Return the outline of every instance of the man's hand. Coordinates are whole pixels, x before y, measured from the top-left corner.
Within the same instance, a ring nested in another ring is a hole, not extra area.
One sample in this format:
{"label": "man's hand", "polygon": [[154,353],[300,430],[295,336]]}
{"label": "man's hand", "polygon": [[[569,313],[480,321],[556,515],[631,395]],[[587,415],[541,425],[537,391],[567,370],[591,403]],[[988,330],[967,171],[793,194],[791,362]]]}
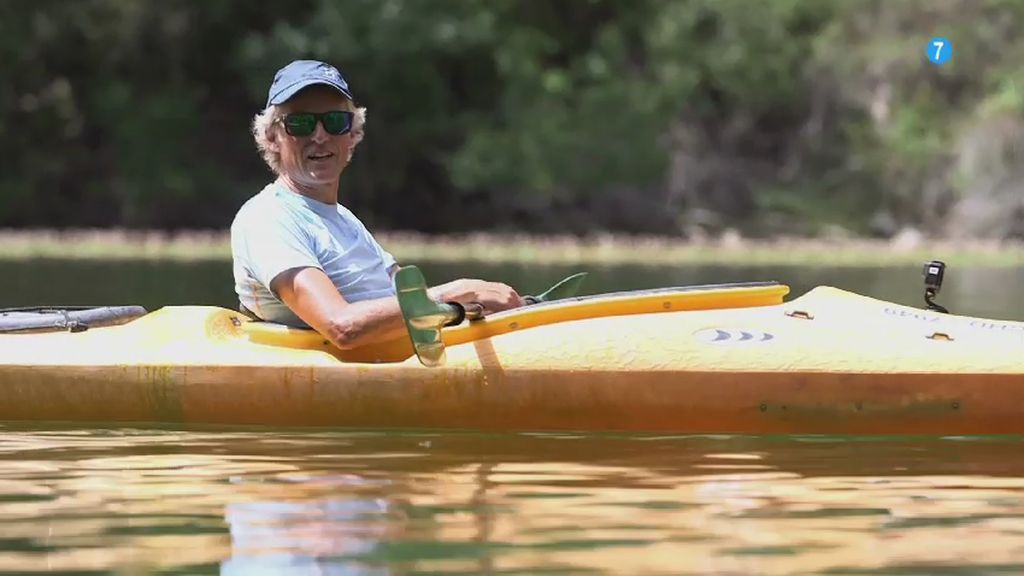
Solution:
{"label": "man's hand", "polygon": [[512,288],[506,284],[475,279],[458,279],[429,289],[428,294],[432,299],[442,302],[457,302],[464,305],[476,302],[483,306],[485,315],[522,306],[523,302],[519,294]]}

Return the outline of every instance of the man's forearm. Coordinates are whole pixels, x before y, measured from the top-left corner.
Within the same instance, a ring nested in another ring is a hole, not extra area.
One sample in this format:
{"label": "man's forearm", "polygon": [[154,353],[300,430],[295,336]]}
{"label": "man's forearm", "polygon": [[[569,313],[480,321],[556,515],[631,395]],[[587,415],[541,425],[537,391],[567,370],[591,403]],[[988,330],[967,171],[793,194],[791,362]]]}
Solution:
{"label": "man's forearm", "polygon": [[342,312],[332,319],[325,336],[341,349],[351,349],[400,337],[407,332],[396,297],[386,297],[378,299],[361,301],[347,304]]}
{"label": "man's forearm", "polygon": [[[404,336],[407,331],[397,298],[392,296],[377,299],[348,303],[340,314],[332,320],[325,336],[338,347],[344,349],[356,348],[374,343],[391,340]],[[455,282],[428,288],[428,296],[435,301],[443,301]]]}

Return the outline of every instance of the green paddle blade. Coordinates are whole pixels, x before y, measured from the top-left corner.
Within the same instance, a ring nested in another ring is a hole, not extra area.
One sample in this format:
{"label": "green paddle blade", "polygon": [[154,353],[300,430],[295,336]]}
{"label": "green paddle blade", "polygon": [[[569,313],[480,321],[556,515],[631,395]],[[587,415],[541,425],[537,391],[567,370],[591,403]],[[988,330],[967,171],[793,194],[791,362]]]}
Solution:
{"label": "green paddle blade", "polygon": [[[441,335],[441,328],[452,323],[460,322],[465,318],[473,319],[482,316],[482,309],[478,306],[465,308],[451,304],[434,302],[428,295],[425,278],[418,267],[410,265],[399,269],[394,278],[396,292],[403,317],[414,351],[423,365],[430,367],[443,365],[446,359],[445,348]],[[565,278],[538,296],[525,296],[524,300],[529,304],[552,301],[576,295],[587,273],[581,272]]]}
{"label": "green paddle blade", "polygon": [[576,296],[580,287],[588,272],[580,272],[565,278],[538,296],[527,296],[526,298],[532,303],[548,302],[561,299]]}
{"label": "green paddle blade", "polygon": [[428,297],[426,283],[422,272],[415,266],[406,266],[399,269],[394,278],[395,288],[402,313],[415,353],[423,365],[430,367],[443,365],[446,359],[445,347],[441,337],[441,329],[446,323],[459,317],[461,312],[453,305],[436,303]]}

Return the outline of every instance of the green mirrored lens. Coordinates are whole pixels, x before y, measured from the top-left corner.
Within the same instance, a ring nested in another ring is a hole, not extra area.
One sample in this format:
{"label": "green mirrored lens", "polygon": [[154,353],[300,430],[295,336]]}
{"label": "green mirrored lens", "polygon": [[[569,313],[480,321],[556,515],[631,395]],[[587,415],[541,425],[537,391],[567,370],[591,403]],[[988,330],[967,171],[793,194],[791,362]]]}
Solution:
{"label": "green mirrored lens", "polygon": [[315,115],[311,113],[298,113],[286,116],[284,120],[285,127],[288,134],[295,136],[308,136],[314,132],[317,120]]}
{"label": "green mirrored lens", "polygon": [[323,122],[325,130],[332,135],[338,135],[346,133],[351,129],[351,123],[352,113],[345,111],[333,111],[322,114]]}
{"label": "green mirrored lens", "polygon": [[293,136],[305,137],[315,133],[317,121],[322,121],[325,131],[333,135],[341,135],[350,131],[353,117],[353,113],[348,111],[331,111],[323,113],[296,113],[287,115],[284,119],[284,123],[287,133]]}

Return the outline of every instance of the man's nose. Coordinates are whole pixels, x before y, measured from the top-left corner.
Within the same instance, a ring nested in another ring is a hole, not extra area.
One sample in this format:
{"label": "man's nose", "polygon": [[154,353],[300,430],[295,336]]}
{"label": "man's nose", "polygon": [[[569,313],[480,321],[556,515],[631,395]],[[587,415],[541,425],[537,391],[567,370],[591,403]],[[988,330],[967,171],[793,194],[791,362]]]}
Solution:
{"label": "man's nose", "polygon": [[311,138],[314,142],[319,143],[323,143],[327,141],[329,137],[329,135],[325,129],[322,121],[317,121]]}

